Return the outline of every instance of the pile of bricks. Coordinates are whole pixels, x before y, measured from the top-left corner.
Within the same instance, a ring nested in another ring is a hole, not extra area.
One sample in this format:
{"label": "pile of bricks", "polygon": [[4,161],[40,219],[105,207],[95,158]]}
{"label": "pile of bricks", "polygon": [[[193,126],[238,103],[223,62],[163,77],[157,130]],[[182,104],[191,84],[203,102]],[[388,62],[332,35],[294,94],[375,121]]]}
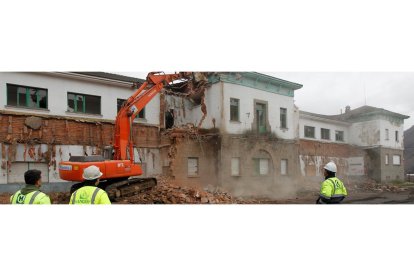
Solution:
{"label": "pile of bricks", "polygon": [[246,201],[235,199],[226,193],[220,192],[210,192],[194,188],[177,186],[169,184],[167,180],[159,178],[157,186],[152,188],[152,189],[130,197],[124,198],[116,203],[123,204],[227,204],[250,203]]}
{"label": "pile of bricks", "polygon": [[398,192],[407,191],[408,189],[409,188],[399,186],[397,185],[390,185],[392,184],[387,185],[379,184],[376,182],[372,180],[370,181],[368,181],[360,185],[359,186],[358,188],[362,190],[369,191],[386,192],[384,191],[391,192]]}

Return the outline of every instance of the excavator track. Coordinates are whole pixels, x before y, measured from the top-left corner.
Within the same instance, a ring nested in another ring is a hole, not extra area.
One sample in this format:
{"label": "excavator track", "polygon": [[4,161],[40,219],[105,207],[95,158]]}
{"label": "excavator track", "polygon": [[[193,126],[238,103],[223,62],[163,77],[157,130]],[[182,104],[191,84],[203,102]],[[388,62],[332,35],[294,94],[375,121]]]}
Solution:
{"label": "excavator track", "polygon": [[109,184],[104,188],[108,195],[111,201],[118,201],[122,200],[122,198],[138,194],[154,187],[157,185],[157,180],[154,178],[131,178],[115,182]]}
{"label": "excavator track", "polygon": [[[133,177],[126,179],[127,178],[104,180],[99,183],[98,187],[106,191],[109,197],[112,202],[121,201],[125,197],[135,195],[148,190],[156,186],[157,182],[156,178],[144,178]],[[83,187],[83,182],[73,184],[70,190],[71,194],[79,188]]]}

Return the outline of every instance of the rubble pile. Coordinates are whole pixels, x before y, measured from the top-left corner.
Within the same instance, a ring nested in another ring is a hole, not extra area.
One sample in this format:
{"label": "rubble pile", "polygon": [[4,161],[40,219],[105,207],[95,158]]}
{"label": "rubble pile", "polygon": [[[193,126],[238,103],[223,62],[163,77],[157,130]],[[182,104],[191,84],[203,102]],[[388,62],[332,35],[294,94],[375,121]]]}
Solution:
{"label": "rubble pile", "polygon": [[123,204],[230,204],[253,203],[255,202],[241,200],[233,198],[225,192],[210,192],[194,188],[177,186],[175,185],[169,184],[167,179],[158,179],[158,185],[149,190],[136,195],[121,199],[121,200],[116,203]]}
{"label": "rubble pile", "polygon": [[162,132],[162,134],[171,138],[186,137],[184,136],[189,135],[191,137],[197,137],[199,130],[194,124],[188,123],[187,124],[179,127],[174,127],[166,130]]}
{"label": "rubble pile", "polygon": [[48,194],[51,200],[52,204],[68,204],[71,196],[69,192],[53,192]]}
{"label": "rubble pile", "polygon": [[10,198],[11,194],[7,193],[2,193],[4,194],[0,194],[0,204],[9,204],[10,202]]}
{"label": "rubble pile", "polygon": [[409,189],[406,187],[402,187],[398,185],[394,185],[390,184],[386,185],[382,184],[379,184],[373,180],[369,180],[371,181],[367,181],[357,186],[358,189],[366,191],[388,192],[401,192],[406,191]]}

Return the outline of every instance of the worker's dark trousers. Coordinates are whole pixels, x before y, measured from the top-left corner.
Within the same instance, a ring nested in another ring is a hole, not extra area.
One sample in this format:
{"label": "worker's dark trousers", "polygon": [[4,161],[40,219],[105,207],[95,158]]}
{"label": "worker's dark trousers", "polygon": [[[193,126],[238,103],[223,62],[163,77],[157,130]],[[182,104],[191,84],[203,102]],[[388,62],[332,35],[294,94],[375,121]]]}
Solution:
{"label": "worker's dark trousers", "polygon": [[342,196],[340,197],[336,197],[328,199],[321,197],[320,196],[316,202],[316,204],[340,204],[343,200],[346,197]]}

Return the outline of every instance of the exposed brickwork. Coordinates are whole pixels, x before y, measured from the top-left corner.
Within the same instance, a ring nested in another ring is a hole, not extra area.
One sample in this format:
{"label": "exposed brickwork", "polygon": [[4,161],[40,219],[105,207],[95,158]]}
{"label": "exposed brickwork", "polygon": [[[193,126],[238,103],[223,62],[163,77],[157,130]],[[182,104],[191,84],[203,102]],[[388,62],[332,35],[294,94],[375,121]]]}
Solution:
{"label": "exposed brickwork", "polygon": [[[205,140],[192,139],[188,137],[181,137],[177,138],[174,138],[171,149],[169,158],[170,160],[170,175],[173,179],[172,183],[179,185],[204,188],[209,187],[216,187],[218,182],[218,155],[219,139],[216,137],[211,137]],[[198,176],[188,176],[188,157],[198,157]]]}
{"label": "exposed brickwork", "polygon": [[[32,115],[10,115],[0,114],[0,142],[13,143],[38,143],[49,144],[72,145],[84,145],[100,147],[111,145],[113,140],[114,126],[113,122],[88,121],[79,119],[75,120],[42,116],[42,126],[37,130],[31,129],[24,125],[26,118]],[[134,141],[138,147],[158,147],[160,140],[159,130],[158,127],[141,125],[135,123],[133,126],[133,133]]]}
{"label": "exposed brickwork", "polygon": [[346,144],[330,143],[324,143],[316,141],[304,140],[300,140],[299,145],[299,153],[302,155],[325,156],[346,157],[363,155],[363,151],[360,148]]}
{"label": "exposed brickwork", "polygon": [[349,166],[347,159],[351,157],[363,157],[365,166],[369,163],[366,152],[361,148],[347,144],[329,143],[324,143],[316,141],[304,140],[299,140],[299,153],[304,170],[306,178],[314,176],[318,177],[323,176],[323,166],[330,161],[334,161],[338,168],[337,176],[343,176],[348,174]]}
{"label": "exposed brickwork", "polygon": [[[221,185],[235,195],[240,196],[263,196],[277,198],[282,198],[286,196],[291,196],[297,189],[296,185],[299,174],[298,167],[298,145],[293,141],[287,141],[269,138],[270,137],[255,136],[229,135],[223,137],[220,168],[222,173]],[[267,175],[259,175],[256,168],[254,158],[264,158],[269,160],[269,171]],[[231,176],[231,158],[240,158],[240,176]],[[281,175],[281,159],[287,160],[287,175]]]}

